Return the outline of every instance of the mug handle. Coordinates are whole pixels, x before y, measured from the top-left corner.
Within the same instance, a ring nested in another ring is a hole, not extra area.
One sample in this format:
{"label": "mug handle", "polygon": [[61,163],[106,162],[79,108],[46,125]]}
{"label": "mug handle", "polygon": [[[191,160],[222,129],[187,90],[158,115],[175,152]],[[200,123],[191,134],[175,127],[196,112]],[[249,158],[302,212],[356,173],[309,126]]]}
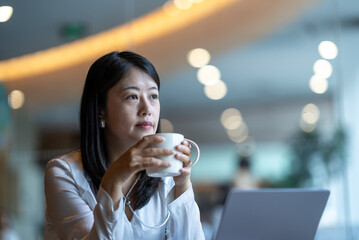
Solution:
{"label": "mug handle", "polygon": [[198,162],[200,155],[200,150],[197,144],[193,141],[189,139],[184,139],[187,141],[193,146],[195,147],[197,154],[197,155],[194,161],[192,161],[190,165],[187,167],[191,167],[193,166]]}

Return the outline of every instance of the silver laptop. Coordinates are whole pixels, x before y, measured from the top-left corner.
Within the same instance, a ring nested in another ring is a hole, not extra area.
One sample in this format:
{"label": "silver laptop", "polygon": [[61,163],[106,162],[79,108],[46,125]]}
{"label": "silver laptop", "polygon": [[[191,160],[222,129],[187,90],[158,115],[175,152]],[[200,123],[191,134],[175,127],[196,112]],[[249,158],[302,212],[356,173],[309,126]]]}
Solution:
{"label": "silver laptop", "polygon": [[221,220],[217,230],[214,236],[214,240],[313,240],[315,236],[321,217],[326,205],[329,195],[329,190],[291,189],[270,189],[244,190],[232,189],[227,196],[222,214]]}

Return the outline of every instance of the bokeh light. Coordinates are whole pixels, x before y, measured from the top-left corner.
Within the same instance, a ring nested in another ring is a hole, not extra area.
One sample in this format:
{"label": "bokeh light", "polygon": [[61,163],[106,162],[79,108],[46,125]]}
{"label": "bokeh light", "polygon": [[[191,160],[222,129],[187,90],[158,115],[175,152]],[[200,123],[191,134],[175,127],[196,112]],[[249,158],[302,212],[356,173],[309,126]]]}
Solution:
{"label": "bokeh light", "polygon": [[200,68],[208,64],[210,60],[210,56],[209,52],[205,49],[201,48],[197,48],[188,52],[187,57],[187,59],[190,65],[197,68]]}
{"label": "bokeh light", "polygon": [[174,4],[178,9],[183,10],[189,9],[192,6],[192,2],[189,0],[173,0]]}
{"label": "bokeh light", "polygon": [[212,85],[206,86],[204,88],[205,95],[210,99],[215,100],[219,100],[223,98],[227,93],[227,87],[225,83],[222,81],[220,80],[216,83]]}
{"label": "bokeh light", "polygon": [[162,118],[160,122],[161,122],[161,132],[165,133],[169,133],[174,132],[174,128],[173,125],[169,120]]}
{"label": "bokeh light", "polygon": [[221,78],[221,74],[218,68],[212,65],[205,65],[198,70],[197,75],[199,82],[207,86],[216,84],[220,79]]}
{"label": "bokeh light", "polygon": [[337,57],[338,53],[338,49],[335,43],[330,41],[323,41],[319,44],[318,49],[320,56],[326,59],[334,59]]}
{"label": "bokeh light", "polygon": [[244,142],[243,141],[247,138],[249,133],[248,128],[245,123],[242,123],[238,128],[234,129],[227,130],[228,138],[229,136],[230,140],[236,143]]}
{"label": "bokeh light", "polygon": [[312,103],[305,105],[304,108],[302,110],[302,118],[305,123],[310,124],[316,124],[317,120],[318,121],[320,114],[319,108],[314,104]]}
{"label": "bokeh light", "polygon": [[329,61],[322,59],[315,61],[313,68],[315,74],[323,78],[328,78],[332,75],[332,71],[333,71],[331,63]]}
{"label": "bokeh light", "polygon": [[229,129],[235,129],[239,127],[242,123],[243,122],[241,114],[238,109],[232,108],[227,108],[221,115],[221,122],[224,128]]}
{"label": "bokeh light", "polygon": [[1,6],[0,9],[0,22],[7,22],[11,17],[13,13],[13,8],[10,6]]}
{"label": "bokeh light", "polygon": [[178,14],[180,11],[174,4],[172,0],[168,0],[163,6],[163,10],[169,15],[173,17],[174,16],[178,15]]}
{"label": "bokeh light", "polygon": [[313,75],[310,80],[309,84],[310,88],[313,92],[318,94],[322,94],[326,92],[328,88],[328,80],[317,75]]}
{"label": "bokeh light", "polygon": [[8,96],[8,100],[9,106],[13,109],[17,109],[21,108],[24,104],[25,100],[25,96],[23,92],[19,90],[13,90]]}
{"label": "bokeh light", "polygon": [[299,122],[299,125],[302,130],[303,131],[309,133],[314,131],[316,127],[316,124],[309,124],[307,123],[301,118]]}

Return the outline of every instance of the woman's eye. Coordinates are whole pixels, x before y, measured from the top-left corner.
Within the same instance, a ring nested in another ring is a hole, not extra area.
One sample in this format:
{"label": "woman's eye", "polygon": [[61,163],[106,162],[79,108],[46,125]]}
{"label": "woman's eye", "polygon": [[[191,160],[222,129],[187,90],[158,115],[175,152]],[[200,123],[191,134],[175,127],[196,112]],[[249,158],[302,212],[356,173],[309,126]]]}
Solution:
{"label": "woman's eye", "polygon": [[151,99],[158,99],[158,94],[152,94],[151,97]]}
{"label": "woman's eye", "polygon": [[126,98],[129,100],[134,100],[138,99],[137,96],[138,95],[131,95]]}

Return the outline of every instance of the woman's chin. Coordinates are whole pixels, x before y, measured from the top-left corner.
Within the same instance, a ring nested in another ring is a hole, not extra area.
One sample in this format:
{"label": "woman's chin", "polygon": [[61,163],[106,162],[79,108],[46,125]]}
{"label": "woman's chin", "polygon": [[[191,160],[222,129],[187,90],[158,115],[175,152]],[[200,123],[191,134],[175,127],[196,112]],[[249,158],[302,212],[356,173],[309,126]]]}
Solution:
{"label": "woman's chin", "polygon": [[145,136],[155,134],[155,133],[152,129],[150,130],[142,130],[137,132],[136,136],[137,136],[139,140],[143,138]]}

